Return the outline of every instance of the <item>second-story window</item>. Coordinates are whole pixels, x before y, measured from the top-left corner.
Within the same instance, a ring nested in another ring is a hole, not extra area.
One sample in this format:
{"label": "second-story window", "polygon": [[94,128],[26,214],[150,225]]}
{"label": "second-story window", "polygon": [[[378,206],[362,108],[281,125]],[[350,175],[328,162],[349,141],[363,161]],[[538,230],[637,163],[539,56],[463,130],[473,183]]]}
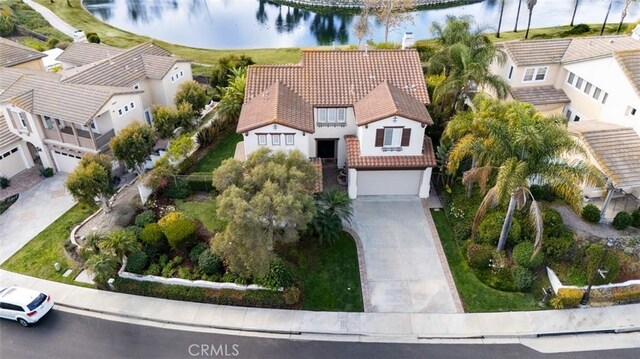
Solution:
{"label": "second-story window", "polygon": [[280,144],[280,139],[281,135],[279,134],[272,134],[271,137],[272,145],[277,146],[281,145]]}
{"label": "second-story window", "polygon": [[289,146],[295,145],[294,144],[294,134],[286,134],[285,137],[285,144]]}
{"label": "second-story window", "polygon": [[546,65],[545,67],[532,67],[525,69],[525,71],[522,82],[543,81],[544,81],[546,77],[547,69]]}
{"label": "second-story window", "polygon": [[43,116],[43,121],[45,128],[50,130],[53,129],[53,120],[48,116]]}
{"label": "second-story window", "polygon": [[572,86],[575,80],[575,76],[576,77],[574,73],[570,72],[567,79],[567,83],[571,84]]}
{"label": "second-story window", "polygon": [[263,145],[267,145],[267,135],[265,134],[258,134],[257,137],[258,141],[258,145],[265,146]]}
{"label": "second-story window", "polygon": [[22,128],[27,128],[27,122],[26,115],[22,112],[18,112],[19,116],[20,124]]}
{"label": "second-story window", "polygon": [[319,126],[346,126],[346,108],[317,108],[317,117],[316,121]]}

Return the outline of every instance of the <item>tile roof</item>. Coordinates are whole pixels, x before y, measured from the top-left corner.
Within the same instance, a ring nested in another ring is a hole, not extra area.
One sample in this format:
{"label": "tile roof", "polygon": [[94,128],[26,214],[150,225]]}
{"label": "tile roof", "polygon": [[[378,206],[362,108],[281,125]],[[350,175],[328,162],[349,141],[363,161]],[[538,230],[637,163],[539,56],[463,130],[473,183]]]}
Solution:
{"label": "tile roof", "polygon": [[614,57],[620,66],[622,70],[632,85],[637,94],[640,95],[640,50],[633,51],[624,51],[615,53]]}
{"label": "tile roof", "polygon": [[347,164],[348,168],[361,169],[423,169],[429,167],[434,167],[437,165],[431,140],[428,136],[424,136],[423,155],[407,156],[362,156],[360,152],[360,144],[357,136],[351,135],[345,136],[347,148]]}
{"label": "tile roof", "polygon": [[239,122],[237,128],[237,132],[244,132],[273,123],[288,126],[305,132],[314,133],[313,113],[313,109],[311,105],[281,82],[276,82],[266,89],[261,93],[242,106]]}
{"label": "tile roof", "polygon": [[411,50],[383,50],[355,51],[334,50],[330,51],[302,51],[300,64],[284,65],[253,65],[249,67],[247,75],[247,84],[245,92],[245,102],[259,94],[276,81],[281,81],[313,106],[352,106],[385,80],[410,94],[425,104],[429,103],[429,98],[418,52]]}
{"label": "tile roof", "polygon": [[619,188],[640,187],[640,172],[637,166],[640,161],[640,137],[632,128],[619,126],[599,121],[586,121],[584,122],[575,122],[569,123],[569,130],[577,136],[584,144],[595,159],[604,173],[611,181],[614,187]]}
{"label": "tile roof", "polygon": [[513,41],[505,42],[501,44],[513,60],[518,66],[541,65],[549,64],[570,63],[611,56],[615,52],[629,50],[640,49],[640,41],[634,39],[629,36],[623,35],[615,36],[587,37],[564,39],[535,40]]}
{"label": "tile roof", "polygon": [[389,83],[385,80],[374,89],[361,99],[355,103],[354,108],[355,116],[357,125],[364,125],[382,119],[397,115],[423,123],[430,125],[433,123],[424,103],[395,86]]}
{"label": "tile roof", "polygon": [[152,43],[145,43],[129,49],[115,56],[82,66],[70,72],[62,81],[66,83],[83,84],[89,84],[103,86],[128,87],[145,78],[156,79],[161,79],[171,68],[176,62],[182,62],[187,61],[171,56],[170,52]]}
{"label": "tile roof", "polygon": [[537,105],[569,103],[570,99],[562,89],[557,89],[550,85],[548,86],[535,86],[517,87],[511,88],[511,94],[516,101],[526,102]]}
{"label": "tile roof", "polygon": [[37,51],[36,51],[16,42],[0,37],[0,67],[10,67],[45,57],[47,55]]}
{"label": "tile roof", "polygon": [[59,55],[55,60],[68,63],[78,66],[89,64],[98,61],[120,54],[126,50],[101,44],[88,43],[82,42],[73,42],[65,49],[63,53]]}
{"label": "tile roof", "polygon": [[[7,101],[38,115],[46,115],[73,122],[85,124],[94,117],[113,95],[119,94],[138,93],[143,91],[130,88],[121,88],[71,84],[62,83],[49,76],[40,76],[36,74],[21,74],[14,82],[0,93],[0,101]],[[16,74],[10,69],[0,69],[0,79],[6,74]]]}
{"label": "tile roof", "polygon": [[17,135],[13,134],[9,129],[8,125],[3,115],[0,112],[0,148],[1,148],[10,144],[20,139]]}

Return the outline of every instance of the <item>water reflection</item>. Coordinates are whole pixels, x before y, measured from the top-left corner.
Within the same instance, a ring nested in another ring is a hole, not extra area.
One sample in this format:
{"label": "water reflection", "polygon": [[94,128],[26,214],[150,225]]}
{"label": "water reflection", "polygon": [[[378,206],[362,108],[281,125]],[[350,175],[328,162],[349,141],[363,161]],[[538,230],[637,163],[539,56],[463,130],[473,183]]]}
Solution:
{"label": "water reflection", "polygon": [[[319,13],[290,6],[282,5],[266,0],[85,0],[84,4],[92,14],[103,21],[126,30],[167,41],[191,46],[215,48],[239,48],[305,46],[353,43],[352,24],[357,17],[340,11]],[[501,0],[485,0],[449,8],[426,10],[415,12],[415,23],[402,26],[390,34],[390,41],[398,42],[404,31],[413,31],[418,38],[430,37],[429,26],[434,21],[442,22],[447,15],[474,15],[480,24],[495,28],[499,16]],[[532,17],[532,27],[540,27],[566,24],[570,21],[575,1],[539,0]],[[575,23],[601,23],[610,0],[580,0]],[[513,29],[518,1],[506,1],[502,29]],[[614,0],[610,20],[611,24],[617,22],[624,0]],[[380,42],[383,26],[378,22],[372,21],[375,27],[373,39]],[[626,21],[637,20],[638,6],[632,5]],[[519,29],[523,28],[522,19],[527,16],[525,0],[522,6]]]}

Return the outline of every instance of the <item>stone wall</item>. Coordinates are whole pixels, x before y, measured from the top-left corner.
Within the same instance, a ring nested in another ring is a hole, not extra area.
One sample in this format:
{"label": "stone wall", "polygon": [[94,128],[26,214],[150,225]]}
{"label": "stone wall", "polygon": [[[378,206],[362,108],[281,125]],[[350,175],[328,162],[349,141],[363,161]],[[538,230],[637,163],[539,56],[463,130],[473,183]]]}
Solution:
{"label": "stone wall", "polygon": [[[280,3],[284,5],[290,4],[295,5],[303,5],[312,7],[347,8],[353,9],[354,8],[360,8],[363,6],[364,0],[270,0],[274,3]],[[457,3],[468,2],[470,1],[458,0],[414,0],[416,4],[416,7],[424,7],[451,4]]]}

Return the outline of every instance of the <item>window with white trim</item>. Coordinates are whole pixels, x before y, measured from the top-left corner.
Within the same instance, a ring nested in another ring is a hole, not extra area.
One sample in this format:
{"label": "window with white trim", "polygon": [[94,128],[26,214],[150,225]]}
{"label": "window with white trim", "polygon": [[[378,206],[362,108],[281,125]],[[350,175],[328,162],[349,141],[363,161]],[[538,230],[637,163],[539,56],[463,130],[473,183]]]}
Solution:
{"label": "window with white trim", "polygon": [[597,101],[599,100],[601,95],[602,91],[600,88],[596,87],[593,93],[593,95],[592,97]]}
{"label": "window with white trim", "polygon": [[574,73],[570,72],[569,73],[567,80],[567,84],[568,83],[572,85],[573,85],[573,84],[575,80],[576,75]]}
{"label": "window with white trim", "polygon": [[590,95],[592,88],[593,87],[591,83],[587,82],[586,83],[584,89],[584,93],[588,95]]}
{"label": "window with white trim", "polygon": [[23,112],[19,112],[18,115],[21,127],[23,128],[27,128],[27,123],[26,116]]}
{"label": "window with white trim", "polygon": [[257,137],[258,141],[258,145],[264,146],[267,145],[267,135],[265,134],[258,134]]}
{"label": "window with white trim", "polygon": [[605,92],[602,99],[601,103],[604,104],[606,104],[608,97],[608,93]]}
{"label": "window with white trim", "polygon": [[279,134],[272,134],[271,137],[271,141],[272,145],[277,146],[279,146],[281,144],[280,139],[281,135]]}
{"label": "window with white trim", "polygon": [[581,88],[582,90],[582,87],[584,80],[580,77],[578,77],[576,82],[575,87],[580,90]]}
{"label": "window with white trim", "polygon": [[133,109],[134,109],[135,105],[134,107],[134,102],[131,102],[130,104],[130,108]]}
{"label": "window with white trim", "polygon": [[285,144],[289,146],[293,146],[294,144],[294,134],[285,134]]}
{"label": "window with white trim", "polygon": [[50,130],[53,129],[53,120],[48,116],[43,116],[43,123],[45,127],[45,128]]}
{"label": "window with white trim", "polygon": [[637,112],[637,109],[631,106],[627,106],[627,108],[625,114],[627,116],[635,116]]}
{"label": "window with white trim", "polygon": [[317,108],[317,124],[320,126],[346,126],[346,108]]}
{"label": "window with white trim", "polygon": [[318,116],[318,118],[317,122],[323,124],[327,122],[327,109],[325,108],[318,108],[317,112]]}
{"label": "window with white trim", "polygon": [[121,117],[123,113],[123,110],[122,109],[118,109],[118,113]]}
{"label": "window with white trim", "polygon": [[522,82],[544,81],[546,77],[547,69],[546,65],[542,67],[534,67],[526,68],[524,74]]}
{"label": "window with white trim", "polygon": [[402,132],[402,128],[384,128],[384,132],[383,147],[400,147],[401,143]]}

